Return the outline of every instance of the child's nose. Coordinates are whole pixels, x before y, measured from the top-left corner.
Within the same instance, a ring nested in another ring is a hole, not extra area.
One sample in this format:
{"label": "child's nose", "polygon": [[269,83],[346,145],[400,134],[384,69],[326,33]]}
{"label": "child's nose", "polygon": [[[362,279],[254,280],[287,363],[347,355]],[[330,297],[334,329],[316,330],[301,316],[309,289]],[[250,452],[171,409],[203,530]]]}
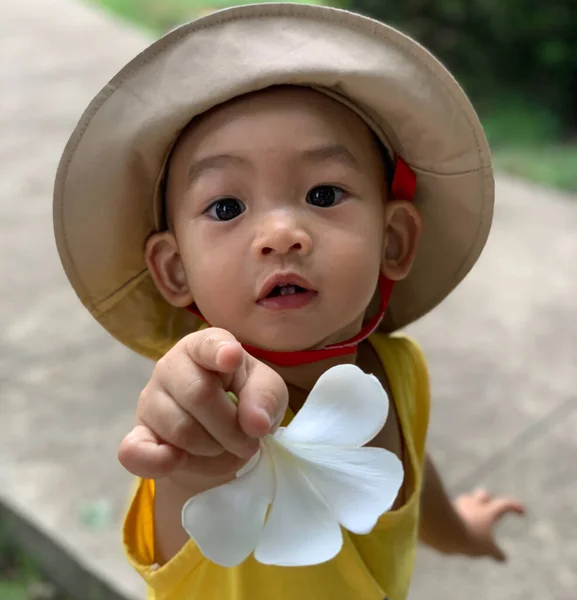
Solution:
{"label": "child's nose", "polygon": [[309,233],[298,221],[294,216],[287,214],[269,215],[264,221],[257,236],[255,238],[253,245],[253,252],[257,258],[271,254],[286,254],[295,253],[299,255],[308,255],[312,249],[312,240]]}

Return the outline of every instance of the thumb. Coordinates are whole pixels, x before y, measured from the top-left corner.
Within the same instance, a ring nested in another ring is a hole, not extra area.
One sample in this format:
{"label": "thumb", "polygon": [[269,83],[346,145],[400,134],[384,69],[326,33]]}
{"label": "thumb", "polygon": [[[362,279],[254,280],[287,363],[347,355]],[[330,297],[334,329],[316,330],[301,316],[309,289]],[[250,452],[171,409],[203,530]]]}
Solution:
{"label": "thumb", "polygon": [[119,461],[126,470],[135,476],[147,479],[157,479],[170,475],[182,462],[185,458],[185,452],[163,442],[147,427],[143,425],[137,425],[121,442],[118,452]]}
{"label": "thumb", "polygon": [[232,391],[238,396],[238,417],[240,425],[244,432],[251,437],[260,438],[274,431],[281,423],[288,406],[289,395],[287,387],[281,376],[268,366],[247,354],[245,358],[247,367],[244,378],[237,377],[233,382]]}

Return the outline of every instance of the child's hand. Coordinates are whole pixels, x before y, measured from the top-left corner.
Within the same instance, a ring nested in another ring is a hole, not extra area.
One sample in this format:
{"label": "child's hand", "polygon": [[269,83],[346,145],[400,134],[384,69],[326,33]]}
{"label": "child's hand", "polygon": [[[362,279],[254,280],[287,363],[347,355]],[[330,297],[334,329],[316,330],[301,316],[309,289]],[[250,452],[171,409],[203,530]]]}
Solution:
{"label": "child's hand", "polygon": [[[230,333],[221,329],[210,328],[186,336],[158,362],[151,378],[138,401],[136,426],[122,441],[119,451],[119,460],[128,471],[137,476],[149,479],[169,478],[180,487],[193,494],[231,480],[237,472],[258,449],[258,439],[274,430],[281,422],[288,404],[288,391],[282,378],[273,370],[247,353]],[[225,391],[231,391],[238,397],[238,408],[227,395]]]}
{"label": "child's hand", "polygon": [[513,498],[493,498],[487,491],[477,491],[477,492],[461,496],[455,501],[455,509],[466,525],[468,537],[468,546],[465,552],[471,556],[481,557],[486,556],[501,562],[506,561],[506,556],[496,542],[494,535],[494,527],[499,520],[508,513],[525,515],[525,507]]}

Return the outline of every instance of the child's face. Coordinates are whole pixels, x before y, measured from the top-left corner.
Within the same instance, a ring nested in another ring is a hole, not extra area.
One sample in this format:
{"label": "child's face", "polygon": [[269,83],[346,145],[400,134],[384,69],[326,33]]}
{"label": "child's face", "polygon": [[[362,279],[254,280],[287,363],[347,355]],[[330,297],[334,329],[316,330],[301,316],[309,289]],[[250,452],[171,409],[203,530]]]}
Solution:
{"label": "child's face", "polygon": [[297,88],[277,88],[236,99],[193,121],[176,145],[168,168],[167,205],[171,228],[150,238],[145,255],[152,274],[165,299],[177,306],[186,306],[194,302],[210,324],[228,330],[244,343],[279,351],[312,348],[347,339],[360,330],[365,312],[374,294],[385,253],[385,239],[390,243],[385,205],[387,184],[380,149],[371,131],[357,115],[339,103],[318,92]]}

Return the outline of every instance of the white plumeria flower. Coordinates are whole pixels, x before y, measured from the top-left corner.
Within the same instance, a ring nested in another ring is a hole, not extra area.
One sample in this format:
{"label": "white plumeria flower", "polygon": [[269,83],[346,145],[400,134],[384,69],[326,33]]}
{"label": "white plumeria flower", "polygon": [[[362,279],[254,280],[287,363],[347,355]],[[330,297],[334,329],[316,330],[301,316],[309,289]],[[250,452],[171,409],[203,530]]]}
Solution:
{"label": "white plumeria flower", "polygon": [[253,552],[257,561],[265,564],[283,566],[301,566],[318,564],[329,560],[338,554],[342,546],[341,526],[355,534],[367,534],[372,530],[380,516],[391,508],[403,480],[403,465],[394,454],[384,449],[362,446],[372,440],[385,424],[389,407],[387,394],[376,377],[365,374],[355,365],[341,365],[330,369],[321,376],[301,409],[289,425],[262,439],[259,452],[237,475],[235,480],[191,497],[182,510],[182,524],[205,557],[222,566],[231,567],[241,563]]}

